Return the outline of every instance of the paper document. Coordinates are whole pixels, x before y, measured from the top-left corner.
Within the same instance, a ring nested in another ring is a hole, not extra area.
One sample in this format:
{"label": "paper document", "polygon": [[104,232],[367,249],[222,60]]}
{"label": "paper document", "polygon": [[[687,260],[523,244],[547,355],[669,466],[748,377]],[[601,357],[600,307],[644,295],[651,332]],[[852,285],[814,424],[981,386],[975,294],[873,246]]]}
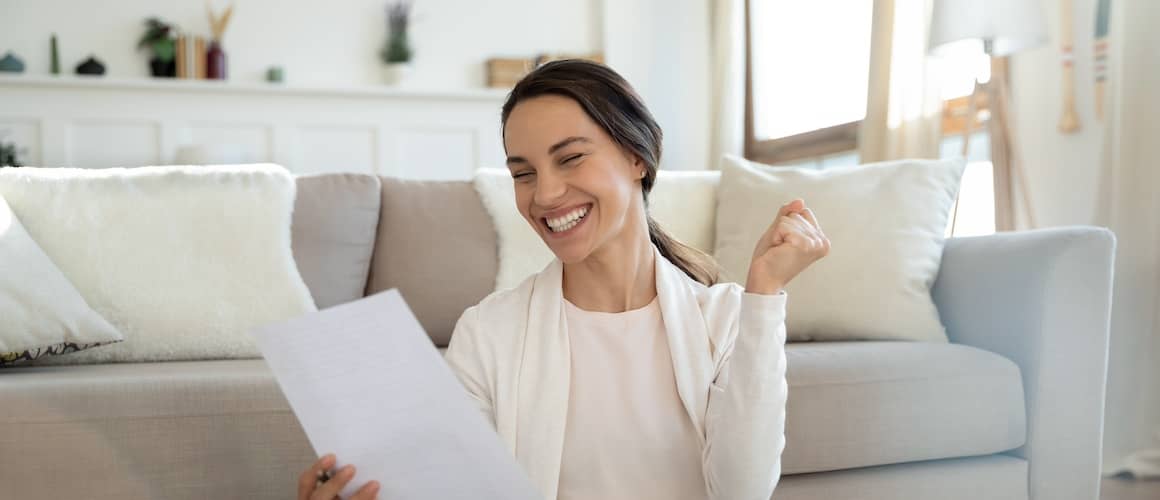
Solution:
{"label": "paper document", "polygon": [[385,500],[524,500],[541,499],[531,482],[448,367],[397,291],[392,290],[251,332],[317,454],[336,453],[339,468],[349,463],[357,466],[356,478],[341,492],[344,499],[372,479],[382,483],[378,497]]}

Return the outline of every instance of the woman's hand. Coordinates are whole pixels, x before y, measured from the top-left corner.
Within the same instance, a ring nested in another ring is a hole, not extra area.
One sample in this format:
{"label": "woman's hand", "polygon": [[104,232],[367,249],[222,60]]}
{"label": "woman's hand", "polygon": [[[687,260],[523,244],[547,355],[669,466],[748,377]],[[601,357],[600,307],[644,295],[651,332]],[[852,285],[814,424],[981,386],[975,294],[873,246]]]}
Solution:
{"label": "woman's hand", "polygon": [[[355,476],[355,467],[351,465],[344,466],[328,480],[320,483],[321,477],[336,465],[336,457],[332,453],[324,456],[300,474],[298,482],[298,500],[331,500],[341,498],[337,495]],[[370,500],[375,499],[380,487],[378,481],[370,481],[356,492],[349,500]]]}
{"label": "woman's hand", "polygon": [[796,276],[814,262],[826,256],[830,249],[830,242],[821,229],[813,213],[800,198],[780,208],[776,218],[757,243],[750,266],[746,286],[746,292],[762,294],[777,294]]}

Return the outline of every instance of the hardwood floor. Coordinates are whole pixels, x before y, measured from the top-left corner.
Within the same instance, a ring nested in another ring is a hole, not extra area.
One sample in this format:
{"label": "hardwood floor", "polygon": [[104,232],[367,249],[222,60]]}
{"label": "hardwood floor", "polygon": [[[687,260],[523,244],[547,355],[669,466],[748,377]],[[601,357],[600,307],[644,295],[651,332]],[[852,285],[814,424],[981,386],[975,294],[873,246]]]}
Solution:
{"label": "hardwood floor", "polygon": [[1160,480],[1135,480],[1120,478],[1104,478],[1101,484],[1100,500],[1160,500]]}

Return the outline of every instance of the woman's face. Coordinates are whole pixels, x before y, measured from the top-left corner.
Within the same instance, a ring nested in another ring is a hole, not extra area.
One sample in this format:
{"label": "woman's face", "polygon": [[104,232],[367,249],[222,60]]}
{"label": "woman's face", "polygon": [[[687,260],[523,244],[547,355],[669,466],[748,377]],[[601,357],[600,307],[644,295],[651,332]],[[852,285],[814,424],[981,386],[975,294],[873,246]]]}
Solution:
{"label": "woman's face", "polygon": [[523,216],[562,262],[571,263],[580,262],[608,243],[622,236],[625,227],[643,220],[643,201],[640,181],[645,171],[644,164],[635,155],[625,151],[571,99],[563,96],[547,95],[521,101],[511,112],[505,126],[504,142],[508,167],[513,177],[517,206]]}

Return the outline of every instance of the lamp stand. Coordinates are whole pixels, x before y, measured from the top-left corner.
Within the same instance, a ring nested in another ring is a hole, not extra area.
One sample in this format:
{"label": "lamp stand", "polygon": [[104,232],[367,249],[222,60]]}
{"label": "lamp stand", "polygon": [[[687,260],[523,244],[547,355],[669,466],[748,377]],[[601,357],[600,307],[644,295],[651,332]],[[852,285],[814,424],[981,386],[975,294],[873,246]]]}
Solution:
{"label": "lamp stand", "polygon": [[971,126],[975,118],[977,97],[982,92],[986,94],[990,109],[988,124],[993,172],[993,184],[995,208],[995,231],[1015,231],[1015,212],[1016,200],[1013,185],[1019,185],[1019,200],[1025,209],[1027,221],[1030,228],[1036,227],[1036,220],[1031,202],[1026,174],[1014,140],[1014,129],[1009,102],[1007,59],[993,55],[991,42],[986,40],[983,48],[990,58],[991,78],[987,84],[976,83],[969,101],[968,121],[964,131],[962,155],[967,156]]}

